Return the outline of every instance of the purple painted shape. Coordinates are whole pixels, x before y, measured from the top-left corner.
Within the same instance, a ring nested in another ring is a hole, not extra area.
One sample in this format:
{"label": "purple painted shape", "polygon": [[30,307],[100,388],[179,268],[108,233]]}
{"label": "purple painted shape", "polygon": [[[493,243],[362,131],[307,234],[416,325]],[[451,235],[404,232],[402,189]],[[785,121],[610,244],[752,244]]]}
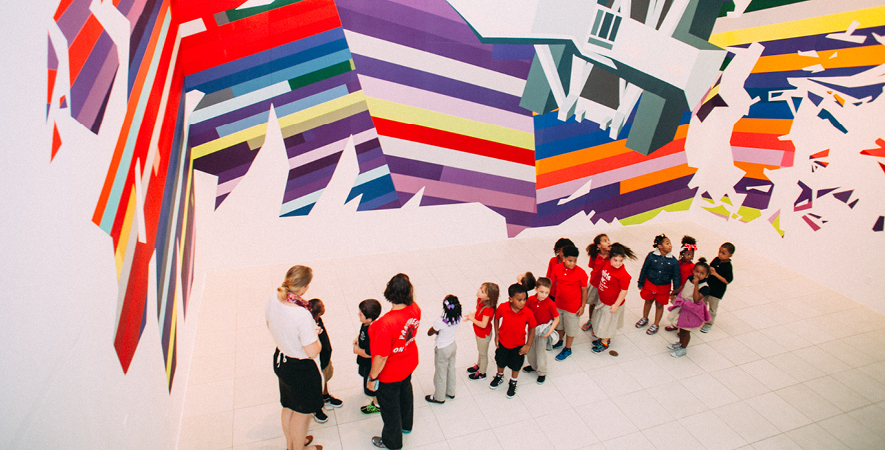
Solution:
{"label": "purple painted shape", "polygon": [[885,216],[879,216],[879,217],[875,223],[872,230],[875,232],[881,232],[885,231]]}
{"label": "purple painted shape", "polygon": [[63,96],[61,100],[60,109],[64,109],[67,108],[67,101],[66,97]]}
{"label": "purple painted shape", "polygon": [[48,46],[48,60],[47,65],[48,69],[54,70],[58,70],[58,58],[52,43],[51,35],[47,34]]}
{"label": "purple painted shape", "polygon": [[332,166],[333,170],[334,167],[340,159],[340,156],[344,150],[337,152],[318,159],[294,168],[289,171],[287,185],[293,181],[297,181],[296,179],[300,177],[306,176],[311,173],[320,169]]}
{"label": "purple painted shape", "polygon": [[694,196],[695,189],[684,187],[684,188],[668,192],[664,194],[653,197],[648,197],[642,200],[604,211],[596,213],[592,219],[596,224],[599,220],[603,220],[609,223],[616,218],[624,218],[629,217],[656,209],[668,205],[689,199]]}
{"label": "purple painted shape", "polygon": [[412,68],[401,66],[361,55],[353,54],[354,63],[358,73],[380,79],[397,83],[416,88],[489,106],[527,116],[532,115],[530,111],[519,106],[521,97],[515,96],[427,72],[420,71]]}
{"label": "purple painted shape", "polygon": [[[769,180],[762,180],[748,177],[744,177],[734,186],[735,192],[739,194],[747,194],[743,201],[742,206],[763,210],[768,208],[771,197],[771,193],[775,187],[773,183]],[[769,187],[768,192],[763,192],[749,189],[756,187]]]}
{"label": "purple painted shape", "polygon": [[355,150],[359,158],[363,153],[369,152],[375,149],[380,147],[380,143],[379,138],[375,137],[355,145]]}
{"label": "purple painted shape", "polygon": [[378,152],[379,156],[365,162],[359,163],[360,173],[364,173],[370,171],[379,167],[387,165],[387,161],[385,156],[379,147]]}
{"label": "purple painted shape", "polygon": [[251,166],[254,159],[246,163],[240,165],[224,171],[218,174],[218,183],[219,185],[241,177],[245,176]]}
{"label": "purple painted shape", "polygon": [[852,194],[853,194],[853,190],[847,190],[849,191],[844,191],[833,194],[833,196],[844,203],[848,204]]}
{"label": "purple painted shape", "polygon": [[102,32],[92,52],[71,87],[71,113],[79,122],[89,127],[102,119],[99,115],[105,98],[112,87],[114,78],[119,67],[116,47],[107,32]]}
{"label": "purple painted shape", "polygon": [[[352,11],[339,9],[341,19],[345,29],[353,31],[380,39],[438,55],[523,79],[527,78],[532,61],[494,59],[491,44],[479,44],[474,34],[469,34],[476,45],[471,45],[465,42],[461,42],[429,33],[423,28],[419,30],[397,23],[371,17]],[[365,2],[366,5],[374,5],[374,2]]]}
{"label": "purple painted shape", "polygon": [[215,205],[215,209],[217,209],[226,198],[229,194],[230,193],[227,193],[216,197]]}
{"label": "purple painted shape", "polygon": [[530,196],[534,197],[536,192],[536,183],[478,172],[465,170],[444,165],[440,180],[441,181],[462,185],[525,196]]}
{"label": "purple painted shape", "polygon": [[[459,14],[444,0],[425,0],[420,2],[416,2],[413,0],[389,0],[392,2],[401,4],[416,9],[427,12],[431,14],[455,21],[463,22],[463,20]],[[353,2],[356,0],[345,0],[345,2]]]}
{"label": "purple painted shape", "polygon": [[189,145],[193,147],[217,139],[218,133],[214,130],[219,126],[228,124],[268,111],[271,104],[279,107],[333,88],[339,86],[351,83],[358,83],[357,75],[353,70],[338,75],[271,98],[192,125],[189,132]]}
{"label": "purple painted shape", "polygon": [[287,153],[289,158],[304,154],[316,149],[346,138],[352,134],[356,134],[374,128],[374,124],[367,110],[361,112],[334,122],[320,126],[310,130],[315,137],[309,140],[305,137],[306,141],[305,143],[291,147],[287,145]]}
{"label": "purple painted shape", "polygon": [[818,190],[817,195],[816,197],[819,198],[825,195],[838,189],[838,187],[834,188],[830,188]]}
{"label": "purple painted shape", "polygon": [[499,207],[486,206],[493,211],[499,214],[505,218],[505,222],[509,225],[519,225],[527,227],[531,225],[535,213],[533,212],[518,211]]}
{"label": "purple painted shape", "polygon": [[[286,192],[284,193],[283,204],[325,188],[330,180],[334,172],[336,160],[331,164],[316,170],[311,173],[311,177],[299,177],[304,179],[291,180],[287,183]],[[340,153],[335,156],[340,156]]]}
{"label": "purple painted shape", "polygon": [[62,15],[56,22],[67,40],[69,48],[76,37],[91,14],[89,7],[93,0],[73,0]]}
{"label": "purple painted shape", "polygon": [[216,175],[235,167],[245,164],[251,164],[257,153],[251,150],[246,142],[241,142],[222,150],[208,154],[194,160],[194,169]]}
{"label": "purple painted shape", "polygon": [[135,2],[135,0],[120,0],[116,7],[124,16],[128,13]]}
{"label": "purple painted shape", "polygon": [[438,181],[442,175],[444,166],[421,161],[403,158],[395,156],[388,155],[386,156],[391,173],[396,174],[402,174],[420,178]]}
{"label": "purple painted shape", "polygon": [[856,199],[848,205],[852,210],[855,207],[859,200],[860,199]]}

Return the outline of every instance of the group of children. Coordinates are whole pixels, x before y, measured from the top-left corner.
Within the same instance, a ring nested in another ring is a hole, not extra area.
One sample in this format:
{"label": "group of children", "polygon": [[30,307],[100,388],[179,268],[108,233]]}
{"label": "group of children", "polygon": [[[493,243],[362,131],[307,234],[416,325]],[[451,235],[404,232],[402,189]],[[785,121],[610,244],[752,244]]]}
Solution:
{"label": "group of children", "polygon": [[[443,312],[428,331],[429,336],[436,336],[434,351],[435,368],[433,393],[425,396],[427,402],[440,404],[455,397],[456,375],[455,371],[457,327],[463,319],[472,323],[478,351],[477,363],[467,370],[472,381],[487,378],[490,343],[494,340],[496,372],[490,383],[491,390],[503,385],[506,368],[511,371],[506,396],[515,397],[519,371],[537,374],[537,384],[543,384],[548,376],[546,351],[562,348],[554,358],[561,362],[571,356],[573,341],[579,330],[591,332],[595,336],[590,349],[595,353],[602,353],[610,347],[612,338],[623,325],[626,295],[632,278],[625,268],[625,260],[638,258],[631,249],[600,233],[586,249],[589,259],[590,275],[576,263],[580,253],[571,239],[561,238],[555,244],[545,277],[537,278],[530,272],[521,273],[507,291],[508,301],[499,305],[500,287],[492,282],[483,283],[478,290],[475,310],[462,316],[462,307],[457,296],[447,295],[443,301]],[[638,329],[650,324],[651,307],[655,307],[654,321],[645,332],[650,335],[657,334],[665,307],[669,306],[668,325],[664,330],[677,332],[678,341],[668,345],[671,357],[685,356],[692,331],[708,332],[714,323],[719,303],[734,276],[730,260],[736,248],[729,241],[723,244],[709,265],[703,257],[694,263],[697,241],[688,235],[683,237],[677,258],[672,255],[673,247],[669,238],[662,233],[653,239],[654,250],[647,255],[640,271],[637,284],[644,302],[642,318],[635,325]],[[360,375],[364,377],[364,393],[373,400],[360,409],[365,415],[381,411],[366,382],[371,364],[368,327],[382,312],[378,300],[370,299],[359,303],[360,333],[353,343]],[[326,382],[332,377],[331,348],[327,335],[320,358]],[[324,311],[321,301],[315,299],[314,317],[325,332],[321,317]],[[338,407],[341,401],[329,395],[327,383],[323,393],[327,406]],[[588,320],[580,326],[584,310],[588,310]],[[326,415],[319,410],[316,417],[320,422]]]}

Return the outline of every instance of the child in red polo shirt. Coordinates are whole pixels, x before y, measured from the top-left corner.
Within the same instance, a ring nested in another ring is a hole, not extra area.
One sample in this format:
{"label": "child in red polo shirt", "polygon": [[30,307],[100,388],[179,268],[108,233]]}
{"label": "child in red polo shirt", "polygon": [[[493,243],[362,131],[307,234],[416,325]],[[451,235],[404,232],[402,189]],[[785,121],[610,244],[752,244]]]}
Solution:
{"label": "child in red polo shirt", "polygon": [[596,236],[593,242],[586,248],[589,258],[588,266],[591,270],[589,284],[590,282],[590,289],[588,295],[588,321],[580,328],[584,331],[589,331],[592,327],[592,316],[594,308],[597,303],[599,298],[598,289],[601,271],[606,262],[609,258],[609,254],[611,246],[611,242],[609,238],[606,234],[602,233]]}
{"label": "child in red polo shirt", "polygon": [[594,341],[591,350],[597,354],[608,349],[612,337],[623,325],[624,310],[623,306],[631,278],[624,265],[625,258],[637,259],[631,249],[619,243],[615,243],[611,245],[609,258],[600,272],[599,291],[599,301],[593,309],[593,316],[594,332],[598,339]]}
{"label": "child in red polo shirt", "polygon": [[562,264],[556,266],[553,271],[551,291],[556,291],[557,295],[555,301],[561,317],[558,329],[563,330],[560,334],[560,340],[552,348],[558,348],[564,344],[561,336],[565,335],[565,345],[560,353],[556,357],[556,361],[561,361],[572,355],[571,345],[580,328],[579,323],[580,317],[583,313],[588,299],[588,275],[582,268],[577,266],[578,249],[572,246],[563,249],[564,260]]}
{"label": "child in red polo shirt", "polygon": [[511,368],[512,374],[507,392],[507,398],[515,397],[517,379],[525,357],[532,345],[532,340],[526,338],[532,335],[537,324],[533,313],[525,307],[527,294],[525,288],[520,284],[513,284],[508,288],[509,302],[498,306],[494,322],[496,350],[495,357],[497,372],[490,384],[490,389],[496,389],[502,383],[504,368]]}
{"label": "child in red polo shirt", "polygon": [[[552,278],[553,271],[555,267],[563,262],[564,257],[561,250],[566,247],[575,247],[575,244],[569,238],[559,238],[554,245],[554,254],[556,255],[549,260],[546,276],[548,278]],[[551,300],[555,300],[556,295],[555,286],[551,286],[551,291],[549,296]]]}
{"label": "child in red polo shirt", "polygon": [[545,383],[547,372],[547,363],[546,352],[547,342],[560,320],[559,313],[554,303],[549,297],[551,282],[549,278],[543,277],[536,280],[536,294],[528,298],[526,306],[534,315],[537,324],[532,345],[527,355],[528,364],[522,370],[527,373],[538,372],[537,384]]}
{"label": "child in red polo shirt", "polygon": [[476,380],[486,378],[486,373],[488,362],[488,351],[491,340],[491,336],[493,327],[493,317],[498,306],[499,288],[497,284],[490,282],[484,282],[477,291],[476,313],[468,313],[465,319],[473,323],[478,352],[478,357],[477,364],[467,369],[469,379]]}

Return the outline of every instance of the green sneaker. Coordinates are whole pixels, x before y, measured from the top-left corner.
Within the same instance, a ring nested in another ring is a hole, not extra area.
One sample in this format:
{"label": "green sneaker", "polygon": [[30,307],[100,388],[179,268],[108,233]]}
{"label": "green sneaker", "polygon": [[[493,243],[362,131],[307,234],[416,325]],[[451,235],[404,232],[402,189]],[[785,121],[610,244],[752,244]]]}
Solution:
{"label": "green sneaker", "polygon": [[379,406],[377,406],[373,403],[371,403],[367,405],[360,408],[360,410],[363,414],[367,414],[380,413],[381,410]]}

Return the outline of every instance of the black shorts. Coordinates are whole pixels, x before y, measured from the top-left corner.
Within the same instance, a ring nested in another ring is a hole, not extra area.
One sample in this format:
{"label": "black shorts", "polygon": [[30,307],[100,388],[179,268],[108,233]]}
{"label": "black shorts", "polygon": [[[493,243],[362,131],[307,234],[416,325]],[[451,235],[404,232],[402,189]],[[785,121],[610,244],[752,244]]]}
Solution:
{"label": "black shorts", "polygon": [[511,349],[507,348],[502,345],[499,345],[495,352],[495,361],[498,368],[509,368],[514,371],[520,371],[524,362],[525,356],[518,354],[522,346]]}
{"label": "black shorts", "polygon": [[280,400],[282,407],[304,414],[312,414],[322,409],[324,404],[322,393],[322,378],[316,363],[310,359],[300,359],[288,357],[275,355],[274,368],[279,380]]}

